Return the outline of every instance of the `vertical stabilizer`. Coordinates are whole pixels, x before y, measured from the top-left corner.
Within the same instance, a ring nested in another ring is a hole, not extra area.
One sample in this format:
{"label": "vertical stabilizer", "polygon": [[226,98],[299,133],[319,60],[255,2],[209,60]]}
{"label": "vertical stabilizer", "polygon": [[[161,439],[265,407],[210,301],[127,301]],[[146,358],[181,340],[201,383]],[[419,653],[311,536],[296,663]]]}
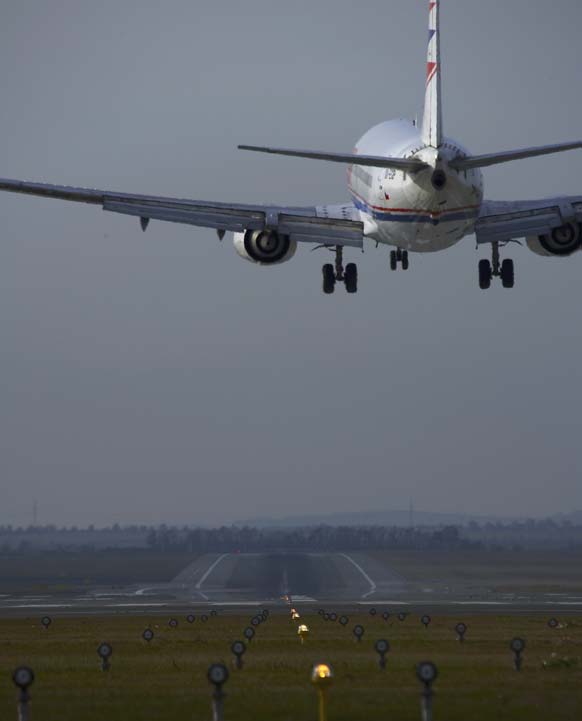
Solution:
{"label": "vertical stabilizer", "polygon": [[440,38],[439,12],[440,0],[429,0],[429,25],[425,106],[422,133],[422,139],[426,146],[437,148],[442,144],[442,123]]}

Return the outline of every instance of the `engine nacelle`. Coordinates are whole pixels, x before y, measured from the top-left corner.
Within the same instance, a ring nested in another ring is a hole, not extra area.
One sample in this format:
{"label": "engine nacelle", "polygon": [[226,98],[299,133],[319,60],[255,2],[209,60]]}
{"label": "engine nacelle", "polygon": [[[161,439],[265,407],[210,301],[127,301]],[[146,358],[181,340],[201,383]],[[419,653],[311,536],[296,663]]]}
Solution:
{"label": "engine nacelle", "polygon": [[234,233],[234,246],[239,256],[253,263],[263,265],[272,265],[284,263],[291,259],[295,254],[297,247],[296,241],[292,241],[289,236],[280,234],[275,230],[248,230],[243,233]]}
{"label": "engine nacelle", "polygon": [[547,257],[566,257],[582,249],[582,226],[577,223],[569,223],[555,229],[548,235],[529,237],[526,240],[529,249],[536,254]]}

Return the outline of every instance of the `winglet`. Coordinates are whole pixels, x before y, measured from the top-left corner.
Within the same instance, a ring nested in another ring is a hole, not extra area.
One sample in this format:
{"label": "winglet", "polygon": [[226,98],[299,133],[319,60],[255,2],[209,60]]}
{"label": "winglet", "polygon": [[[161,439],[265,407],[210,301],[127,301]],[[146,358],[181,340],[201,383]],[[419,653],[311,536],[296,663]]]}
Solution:
{"label": "winglet", "polygon": [[422,134],[422,139],[425,145],[436,148],[440,147],[442,143],[442,128],[441,83],[440,36],[440,21],[439,16],[440,0],[429,0],[429,26],[425,104]]}

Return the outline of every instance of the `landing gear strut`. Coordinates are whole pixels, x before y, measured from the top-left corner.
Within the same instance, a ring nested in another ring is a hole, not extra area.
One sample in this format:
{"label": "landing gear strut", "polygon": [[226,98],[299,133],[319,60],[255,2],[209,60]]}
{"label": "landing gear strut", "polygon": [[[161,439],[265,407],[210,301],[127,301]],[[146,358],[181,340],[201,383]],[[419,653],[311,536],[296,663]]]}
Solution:
{"label": "landing gear strut", "polygon": [[353,263],[348,263],[344,270],[343,261],[343,246],[335,246],[335,264],[325,264],[322,269],[323,281],[323,292],[326,294],[333,294],[336,282],[344,282],[347,293],[352,294],[357,292],[358,278],[357,266]]}
{"label": "landing gear strut", "polygon": [[503,288],[513,288],[515,281],[515,273],[513,260],[507,258],[500,262],[499,242],[492,242],[492,262],[485,259],[479,260],[479,285],[482,290],[489,289],[491,285],[491,281],[493,277],[500,277]]}
{"label": "landing gear strut", "polygon": [[397,270],[398,265],[400,262],[402,270],[408,270],[409,264],[408,251],[398,248],[390,252],[390,267],[393,271]]}

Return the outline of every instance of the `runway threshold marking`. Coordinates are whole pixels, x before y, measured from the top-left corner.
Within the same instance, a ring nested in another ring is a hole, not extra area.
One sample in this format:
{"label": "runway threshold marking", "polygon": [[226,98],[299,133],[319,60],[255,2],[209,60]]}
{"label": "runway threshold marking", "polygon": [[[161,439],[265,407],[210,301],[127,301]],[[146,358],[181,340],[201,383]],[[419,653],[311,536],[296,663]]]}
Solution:
{"label": "runway threshold marking", "polygon": [[370,591],[362,596],[362,598],[367,598],[375,592],[377,588],[376,584],[359,564],[352,558],[348,555],[344,553],[340,554],[341,555],[354,565],[370,585]]}

